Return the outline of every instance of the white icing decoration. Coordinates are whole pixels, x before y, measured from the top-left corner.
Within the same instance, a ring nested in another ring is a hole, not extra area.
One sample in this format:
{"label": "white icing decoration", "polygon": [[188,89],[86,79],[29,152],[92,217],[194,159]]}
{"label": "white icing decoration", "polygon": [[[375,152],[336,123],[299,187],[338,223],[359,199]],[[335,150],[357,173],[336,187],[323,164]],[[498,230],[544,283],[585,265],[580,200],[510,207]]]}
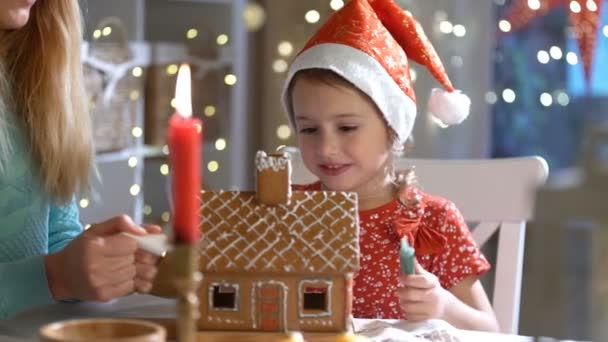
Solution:
{"label": "white icing decoration", "polygon": [[216,322],[222,324],[242,325],[245,324],[245,320],[237,320],[228,318],[224,318],[217,316],[208,316],[206,321],[212,322]]}
{"label": "white icing decoration", "polygon": [[255,297],[256,299],[256,288],[255,284],[252,284],[251,291],[251,304],[250,308],[251,314],[251,324],[253,328],[253,329],[257,329],[257,322],[255,314],[256,312],[255,308],[256,302]]}
{"label": "white icing decoration", "polygon": [[[213,221],[207,218],[212,215],[207,213],[202,221],[206,223],[201,250],[206,272],[214,271],[221,272],[235,270],[253,272],[292,273],[308,269],[314,272],[338,273],[355,268],[358,263],[358,259],[351,256],[358,254],[358,215],[352,214],[350,208],[356,208],[356,199],[352,194],[344,193],[302,192],[301,197],[290,206],[281,205],[261,211],[254,196],[241,196],[241,192],[226,192],[222,195],[215,192],[207,193],[206,204],[214,208]],[[326,240],[309,240],[304,236],[309,236],[311,228],[316,236],[324,231],[332,234],[325,233]],[[340,230],[330,224],[338,220],[350,220],[350,224]],[[321,215],[310,215],[327,202],[331,203],[327,206],[334,209],[326,211]],[[342,243],[340,248],[350,249],[351,254],[335,253],[337,243]],[[287,251],[295,253],[298,257],[288,259],[284,256]],[[313,221],[310,225],[304,225],[303,218]],[[314,263],[319,269],[310,269]],[[301,248],[293,248],[297,244]]]}
{"label": "white icing decoration", "polygon": [[329,319],[300,319],[298,323],[302,326],[334,326],[335,322]]}
{"label": "white icing decoration", "polygon": [[279,156],[268,156],[264,151],[259,151],[256,155],[255,163],[257,171],[265,171],[271,169],[276,172],[279,171],[284,170],[287,168],[289,172],[288,176],[291,176],[291,165],[290,158],[289,154],[285,153]]}

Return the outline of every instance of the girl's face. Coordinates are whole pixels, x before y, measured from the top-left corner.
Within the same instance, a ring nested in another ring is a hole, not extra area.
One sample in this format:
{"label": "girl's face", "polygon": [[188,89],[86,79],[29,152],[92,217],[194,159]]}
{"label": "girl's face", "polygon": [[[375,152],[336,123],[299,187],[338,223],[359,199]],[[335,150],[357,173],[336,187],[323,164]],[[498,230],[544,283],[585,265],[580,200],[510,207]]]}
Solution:
{"label": "girl's face", "polygon": [[299,146],[305,166],[316,175],[327,189],[335,191],[355,191],[361,196],[373,195],[386,181],[386,168],[390,161],[391,153],[388,130],[375,105],[366,97],[350,87],[337,85],[331,85],[305,78],[296,79],[292,94],[292,103]]}
{"label": "girl's face", "polygon": [[[31,8],[35,4],[36,0],[0,0],[0,31],[21,28],[28,22]],[[58,0],[49,0],[53,2]]]}

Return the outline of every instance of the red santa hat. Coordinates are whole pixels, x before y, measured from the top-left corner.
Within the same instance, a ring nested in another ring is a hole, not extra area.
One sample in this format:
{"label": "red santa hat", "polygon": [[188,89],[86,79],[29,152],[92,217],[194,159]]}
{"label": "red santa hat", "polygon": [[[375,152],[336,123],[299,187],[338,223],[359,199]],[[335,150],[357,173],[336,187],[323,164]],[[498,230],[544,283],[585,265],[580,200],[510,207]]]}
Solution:
{"label": "red santa hat", "polygon": [[291,125],[295,128],[294,115],[290,108],[287,90],[294,76],[298,71],[317,68],[331,70],[356,86],[373,100],[383,114],[391,128],[396,132],[401,143],[405,142],[412,132],[416,114],[416,101],[411,78],[408,57],[427,68],[437,81],[442,85],[443,89],[433,89],[429,101],[428,110],[445,125],[459,124],[469,115],[470,99],[464,94],[454,89],[436,52],[420,25],[409,12],[402,9],[392,0],[351,0],[341,9],[333,14],[305,46],[290,67],[283,92],[283,103],[288,112]]}

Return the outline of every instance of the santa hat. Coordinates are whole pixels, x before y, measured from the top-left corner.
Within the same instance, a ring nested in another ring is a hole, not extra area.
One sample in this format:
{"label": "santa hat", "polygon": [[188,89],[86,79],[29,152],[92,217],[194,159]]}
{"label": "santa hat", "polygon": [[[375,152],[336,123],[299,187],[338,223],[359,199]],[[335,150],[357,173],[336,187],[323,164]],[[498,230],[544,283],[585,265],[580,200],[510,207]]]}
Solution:
{"label": "santa hat", "polygon": [[288,112],[291,125],[295,127],[294,115],[290,107],[288,88],[293,78],[298,71],[309,69],[326,69],[334,72],[353,84],[371,98],[383,114],[391,128],[396,132],[401,143],[405,142],[412,132],[416,114],[416,101],[410,74],[408,57],[425,66],[441,85],[444,89],[433,89],[429,101],[428,110],[445,125],[459,124],[469,115],[470,99],[459,91],[454,89],[436,52],[420,25],[409,12],[402,9],[392,0],[351,0],[341,9],[333,14],[310,40],[296,58],[290,67],[283,91],[283,104]]}

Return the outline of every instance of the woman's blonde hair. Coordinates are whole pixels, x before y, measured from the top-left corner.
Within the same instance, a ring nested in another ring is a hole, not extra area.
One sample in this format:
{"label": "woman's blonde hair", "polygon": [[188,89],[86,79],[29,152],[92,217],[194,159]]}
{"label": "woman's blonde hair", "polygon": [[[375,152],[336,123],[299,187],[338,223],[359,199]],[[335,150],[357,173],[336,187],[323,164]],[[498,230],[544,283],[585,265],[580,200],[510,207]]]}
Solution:
{"label": "woman's blonde hair", "polygon": [[[77,0],[38,0],[32,8],[29,21],[24,27],[5,33],[0,39],[3,55],[3,70],[0,70],[0,77],[6,78],[0,84],[9,84],[12,103],[7,104],[8,90],[0,88],[0,97],[5,97],[4,106],[10,107],[26,128],[34,160],[39,166],[38,171],[45,189],[54,199],[63,202],[69,201],[75,194],[89,189],[93,150],[88,109],[83,85],[80,52],[82,41],[82,18]],[[3,130],[6,136],[6,125]]]}

